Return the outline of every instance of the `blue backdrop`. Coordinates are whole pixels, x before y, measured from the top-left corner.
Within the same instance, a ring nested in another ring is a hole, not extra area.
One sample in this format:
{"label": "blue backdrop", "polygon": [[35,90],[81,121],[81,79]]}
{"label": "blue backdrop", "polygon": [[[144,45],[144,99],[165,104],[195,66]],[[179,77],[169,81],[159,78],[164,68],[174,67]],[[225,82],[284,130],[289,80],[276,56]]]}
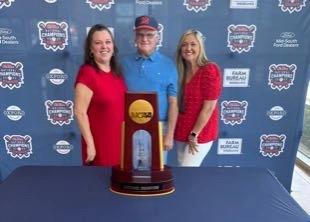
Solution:
{"label": "blue backdrop", "polygon": [[[261,1],[249,0],[202,0],[198,1],[190,0],[52,0],[0,0],[0,111],[0,179],[4,180],[14,169],[22,165],[80,165],[80,134],[73,115],[73,85],[77,71],[82,62],[83,44],[88,28],[97,23],[104,23],[113,30],[121,55],[135,51],[133,25],[135,17],[144,14],[156,17],[160,24],[161,40],[157,49],[174,59],[177,42],[182,33],[189,28],[199,29],[205,37],[207,56],[221,67],[223,78],[223,92],[220,101],[221,116],[219,140],[215,144],[202,165],[225,167],[267,167],[273,172],[287,190],[290,190],[293,169],[297,150],[302,131],[303,114],[307,85],[309,80],[310,44],[310,2],[305,0],[288,1],[288,0]],[[169,154],[169,164],[176,164],[174,151]]]}

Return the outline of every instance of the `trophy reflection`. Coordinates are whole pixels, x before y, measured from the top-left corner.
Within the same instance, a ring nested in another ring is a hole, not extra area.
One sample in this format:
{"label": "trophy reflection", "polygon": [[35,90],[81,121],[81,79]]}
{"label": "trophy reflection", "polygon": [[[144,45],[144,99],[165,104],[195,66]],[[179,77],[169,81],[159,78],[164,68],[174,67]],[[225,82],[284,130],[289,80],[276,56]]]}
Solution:
{"label": "trophy reflection", "polygon": [[125,109],[125,121],[123,125],[122,140],[122,158],[120,166],[114,167],[112,169],[111,183],[110,190],[115,193],[138,196],[153,195],[162,195],[174,192],[172,172],[170,167],[163,164],[163,148],[162,127],[158,117],[157,93],[151,92],[126,92]]}

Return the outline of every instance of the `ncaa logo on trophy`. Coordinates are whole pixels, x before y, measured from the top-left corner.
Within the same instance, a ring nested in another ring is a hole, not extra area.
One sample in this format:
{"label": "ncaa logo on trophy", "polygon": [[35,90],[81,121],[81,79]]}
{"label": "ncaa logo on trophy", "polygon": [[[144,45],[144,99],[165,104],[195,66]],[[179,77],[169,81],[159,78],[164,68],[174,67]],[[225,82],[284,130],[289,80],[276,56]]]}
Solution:
{"label": "ncaa logo on trophy", "polygon": [[129,92],[126,93],[125,106],[125,120],[122,129],[122,157],[120,166],[114,167],[112,169],[111,183],[110,190],[116,193],[135,196],[153,196],[169,194],[175,190],[173,184],[173,178],[171,168],[163,165],[162,127],[158,117],[158,109],[157,94],[154,92]]}

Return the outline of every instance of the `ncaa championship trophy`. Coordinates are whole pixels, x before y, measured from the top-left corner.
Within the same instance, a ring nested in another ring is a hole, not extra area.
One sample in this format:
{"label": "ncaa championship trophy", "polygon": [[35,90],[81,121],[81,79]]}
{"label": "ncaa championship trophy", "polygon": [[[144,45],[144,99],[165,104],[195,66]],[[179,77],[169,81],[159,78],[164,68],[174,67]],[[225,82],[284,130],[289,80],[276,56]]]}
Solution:
{"label": "ncaa championship trophy", "polygon": [[123,123],[122,138],[122,158],[120,166],[114,167],[112,169],[111,183],[110,190],[116,193],[135,196],[153,196],[169,194],[174,191],[173,178],[171,168],[163,165],[163,160],[162,127],[158,117],[157,96],[156,92],[126,92],[125,111],[125,122]]}

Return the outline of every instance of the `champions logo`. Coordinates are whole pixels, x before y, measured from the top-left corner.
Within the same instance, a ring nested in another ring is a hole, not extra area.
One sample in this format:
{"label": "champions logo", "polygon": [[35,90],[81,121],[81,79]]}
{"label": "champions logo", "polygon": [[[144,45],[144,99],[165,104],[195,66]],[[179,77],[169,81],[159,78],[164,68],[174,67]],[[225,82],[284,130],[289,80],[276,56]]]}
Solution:
{"label": "champions logo", "polygon": [[184,0],[184,1],[183,5],[187,7],[185,8],[189,11],[193,11],[197,13],[197,12],[201,11],[205,11],[207,10],[210,5],[211,7],[211,0]]}
{"label": "champions logo", "polygon": [[4,7],[10,7],[12,2],[16,1],[14,0],[0,0],[0,9],[2,9]]}
{"label": "champions logo", "polygon": [[128,112],[129,112],[129,115],[132,120],[133,121],[139,124],[144,124],[148,122],[152,119],[154,111],[152,106],[149,102],[145,100],[139,99],[130,104]]}
{"label": "champions logo", "polygon": [[39,34],[40,44],[43,45],[46,50],[54,50],[52,51],[63,50],[65,47],[65,45],[68,45],[68,24],[64,22],[59,23],[55,22],[49,22],[43,23],[45,22],[39,21],[37,25],[39,32]]}
{"label": "champions logo", "polygon": [[23,136],[21,135],[6,135],[2,138],[4,139],[7,152],[9,154],[14,158],[18,157],[20,159],[25,158],[29,158],[32,153],[32,142],[31,144],[32,138],[28,135]]}
{"label": "champions logo", "polygon": [[92,9],[96,9],[97,7],[101,12],[104,9],[110,9],[113,3],[114,4],[115,4],[114,0],[86,0],[86,3],[88,3]]}
{"label": "champions logo", "polygon": [[24,80],[23,69],[23,64],[19,62],[15,63],[9,62],[1,62],[0,65],[0,86],[3,88],[8,88],[11,90],[14,88],[20,88],[22,83],[23,85],[24,83],[23,78]]}
{"label": "champions logo", "polygon": [[271,135],[262,134],[264,135],[260,136],[260,153],[264,156],[269,156],[270,158],[274,156],[278,156],[283,152],[286,138],[286,136],[282,134],[281,135],[269,134]]}
{"label": "champions logo", "polygon": [[239,25],[229,25],[227,29],[228,29],[228,39],[227,37],[228,46],[232,52],[239,52],[237,53],[247,52],[251,49],[250,48],[254,47],[256,29],[257,29],[255,25],[251,25],[249,26],[241,24]]}
{"label": "champions logo", "polygon": [[289,12],[290,14],[294,12],[299,12],[303,9],[302,8],[306,6],[305,4],[306,0],[279,0],[279,6],[283,12]]}
{"label": "champions logo", "polygon": [[248,103],[247,101],[241,101],[243,102],[235,101],[223,101],[221,104],[221,120],[223,120],[225,124],[231,124],[232,126],[236,124],[241,124],[245,119],[247,111]]}
{"label": "champions logo", "polygon": [[280,92],[282,89],[286,89],[290,88],[291,85],[293,85],[294,80],[297,67],[295,64],[288,65],[286,64],[281,64],[275,65],[277,64],[273,64],[269,66],[269,70],[268,85],[270,85],[272,89],[278,89]]}
{"label": "champions logo", "polygon": [[55,125],[57,124],[61,126],[64,124],[68,125],[69,124],[71,123],[71,120],[73,120],[73,102],[71,101],[66,101],[56,100],[52,101],[48,100],[45,102],[47,117],[48,115],[48,120],[52,122],[51,123]]}

